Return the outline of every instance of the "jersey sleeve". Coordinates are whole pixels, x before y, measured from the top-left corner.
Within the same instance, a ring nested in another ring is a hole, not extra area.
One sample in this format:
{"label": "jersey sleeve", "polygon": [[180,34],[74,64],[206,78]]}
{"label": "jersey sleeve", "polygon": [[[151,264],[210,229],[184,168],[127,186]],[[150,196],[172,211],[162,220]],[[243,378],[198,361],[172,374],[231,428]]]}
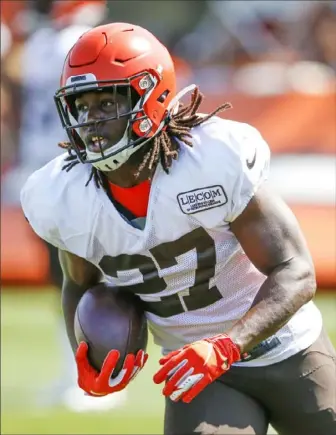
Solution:
{"label": "jersey sleeve", "polygon": [[239,132],[231,134],[229,150],[229,166],[230,164],[229,176],[225,181],[228,197],[227,211],[225,221],[230,222],[234,221],[243,211],[261,184],[268,179],[270,163],[270,151],[268,145],[257,129],[247,124],[240,124]]}
{"label": "jersey sleeve", "polygon": [[[21,191],[20,199],[23,212],[36,234],[47,242],[58,248],[72,253],[83,258],[91,259],[93,255],[91,251],[92,245],[92,233],[100,214],[101,206],[96,187],[93,183],[89,186],[85,185],[90,169],[84,165],[78,165],[67,173],[62,170],[67,152],[51,161],[30,176]],[[85,197],[85,202],[81,199]]]}
{"label": "jersey sleeve", "polygon": [[35,171],[28,179],[22,189],[20,195],[21,206],[25,216],[35,233],[45,241],[60,249],[65,249],[64,243],[62,242],[59,231],[56,224],[55,217],[56,212],[54,203],[53,205],[50,195],[47,194],[48,190],[43,182],[40,171]]}

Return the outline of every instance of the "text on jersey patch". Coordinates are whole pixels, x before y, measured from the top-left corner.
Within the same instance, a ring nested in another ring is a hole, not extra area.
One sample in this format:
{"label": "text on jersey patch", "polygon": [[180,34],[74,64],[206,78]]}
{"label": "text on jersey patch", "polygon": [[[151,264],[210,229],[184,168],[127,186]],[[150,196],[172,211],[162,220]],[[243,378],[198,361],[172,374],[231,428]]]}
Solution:
{"label": "text on jersey patch", "polygon": [[196,189],[189,191],[180,193],[176,196],[181,210],[185,214],[192,214],[200,212],[217,207],[219,207],[227,203],[228,200],[225,192],[221,184],[212,186]]}

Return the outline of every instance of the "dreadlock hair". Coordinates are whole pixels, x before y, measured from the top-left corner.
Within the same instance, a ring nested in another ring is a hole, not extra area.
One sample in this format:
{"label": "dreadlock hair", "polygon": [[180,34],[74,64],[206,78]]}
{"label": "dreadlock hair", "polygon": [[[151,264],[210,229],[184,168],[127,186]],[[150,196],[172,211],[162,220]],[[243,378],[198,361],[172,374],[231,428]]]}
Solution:
{"label": "dreadlock hair", "polygon": [[[185,106],[181,103],[178,111],[167,120],[167,127],[156,136],[147,148],[145,146],[145,151],[143,159],[138,168],[136,175],[137,178],[146,167],[151,170],[160,161],[165,172],[168,173],[173,161],[177,159],[180,148],[179,143],[174,139],[178,139],[186,145],[192,147],[193,145],[190,139],[192,136],[191,129],[203,123],[220,112],[232,108],[231,104],[227,102],[219,106],[208,115],[199,115],[197,112],[204,98],[204,97],[197,87],[193,91],[189,105]],[[69,156],[65,159],[66,163],[61,170],[69,171],[80,162],[77,155],[73,154],[70,142],[62,142],[58,145],[69,152]],[[102,176],[102,172],[92,166],[90,175],[86,185],[93,179],[98,188],[103,187],[106,185]]]}

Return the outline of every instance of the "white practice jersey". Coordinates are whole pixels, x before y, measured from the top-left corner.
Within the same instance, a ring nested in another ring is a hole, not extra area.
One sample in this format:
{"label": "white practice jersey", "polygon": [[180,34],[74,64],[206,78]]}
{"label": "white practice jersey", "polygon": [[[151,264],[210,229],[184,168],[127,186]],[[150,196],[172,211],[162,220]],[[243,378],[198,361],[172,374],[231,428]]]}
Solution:
{"label": "white practice jersey", "polygon": [[22,101],[22,124],[20,130],[20,161],[34,171],[63,152],[57,145],[61,141],[68,140],[65,132],[62,127],[53,97],[59,86],[64,60],[68,52],[82,34],[91,28],[84,26],[70,26],[63,30],[58,31],[50,26],[45,25],[34,32],[24,44],[21,58],[22,66],[22,86],[23,90]]}
{"label": "white practice jersey", "polygon": [[[257,130],[248,125],[215,117],[192,130],[193,148],[181,144],[180,157],[167,175],[159,165],[152,181],[147,217],[143,230],[133,225],[119,214],[103,189],[98,189],[93,181],[85,188],[91,169],[90,165],[77,164],[70,172],[62,171],[64,156],[58,157],[30,177],[21,193],[21,200],[24,213],[37,234],[55,246],[87,259],[101,269],[107,281],[116,286],[126,286],[144,301],[150,328],[156,343],[160,345],[165,353],[202,338],[225,332],[247,312],[266,277],[253,266],[230,229],[229,223],[241,214],[259,186],[268,177],[270,153],[267,145]],[[309,346],[318,338],[322,325],[321,315],[312,301],[298,311],[293,317],[273,338],[278,345],[263,356],[241,364],[252,366],[268,365],[286,358]]]}

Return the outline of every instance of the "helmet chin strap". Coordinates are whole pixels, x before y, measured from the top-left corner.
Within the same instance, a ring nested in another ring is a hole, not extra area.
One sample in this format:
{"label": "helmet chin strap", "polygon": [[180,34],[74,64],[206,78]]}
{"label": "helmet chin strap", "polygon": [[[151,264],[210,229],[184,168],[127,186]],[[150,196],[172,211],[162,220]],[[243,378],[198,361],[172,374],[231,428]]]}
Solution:
{"label": "helmet chin strap", "polygon": [[[130,158],[130,156],[140,148],[144,143],[136,147],[126,147],[128,142],[128,131],[129,123],[128,123],[123,136],[116,144],[112,146],[105,150],[104,149],[104,153],[109,153],[109,151],[115,151],[113,154],[106,158],[98,161],[92,161],[97,158],[97,153],[87,150],[86,152],[87,158],[92,160],[91,163],[96,169],[107,172],[112,171],[117,169]],[[119,152],[117,150],[123,148],[125,148]]]}
{"label": "helmet chin strap", "polygon": [[[127,147],[128,141],[128,135],[129,121],[128,123],[123,136],[118,142],[107,149],[103,151],[108,154],[108,153],[113,151],[113,154],[106,158],[98,161],[92,161],[91,164],[97,169],[104,172],[113,171],[117,169],[127,161],[133,153],[137,151],[148,142],[158,135],[165,125],[165,120],[163,120],[154,135],[148,138],[143,142],[137,146],[131,147]],[[167,108],[168,113],[176,114],[178,110],[178,102],[186,93],[193,91],[196,87],[195,83],[184,88],[172,99]],[[87,158],[93,160],[97,159],[97,153],[87,150],[86,149]],[[137,104],[134,109],[135,111],[137,108]]]}

